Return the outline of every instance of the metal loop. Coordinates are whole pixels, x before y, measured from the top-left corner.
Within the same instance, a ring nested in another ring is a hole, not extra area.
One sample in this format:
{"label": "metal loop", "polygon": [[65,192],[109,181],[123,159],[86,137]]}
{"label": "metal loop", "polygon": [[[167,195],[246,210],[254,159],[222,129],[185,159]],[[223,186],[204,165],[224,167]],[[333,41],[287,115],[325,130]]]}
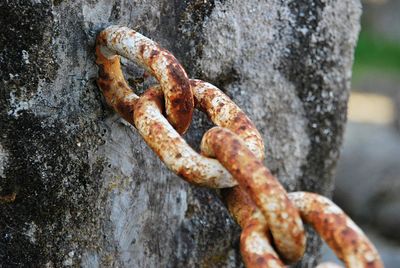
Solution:
{"label": "metal loop", "polygon": [[[345,213],[330,200],[317,194],[305,192],[293,192],[288,194],[288,196],[298,210],[303,221],[311,225],[334,252],[338,258],[342,260],[348,268],[358,268],[363,267],[380,268],[384,267],[377,250],[360,229]],[[235,187],[225,191],[225,201],[228,205],[228,209],[242,228],[241,241],[241,250],[246,267],[256,268],[275,267],[273,268],[285,267],[283,263],[279,260],[273,248],[268,246],[269,240],[267,223],[258,209],[247,194],[241,191],[239,187]],[[317,266],[319,268],[339,268],[342,266],[332,263],[322,263]]]}
{"label": "metal loop", "polygon": [[[368,264],[372,267],[383,267],[377,251],[361,231],[337,206],[328,199],[316,194],[301,192],[287,194],[299,211],[303,220],[313,225],[316,230],[340,258],[346,254],[344,261],[348,267],[364,267],[360,263]],[[226,191],[226,202],[229,209],[242,228],[241,243],[241,251],[247,267],[285,267],[272,247],[268,246],[269,240],[268,235],[268,223],[248,195],[241,188],[237,186]],[[207,109],[207,113],[214,122],[231,130],[243,140],[245,145],[261,160],[264,156],[262,140],[257,130],[250,135],[246,132],[241,132],[242,128],[234,124],[243,120],[233,120],[231,109],[227,112],[221,111],[226,105],[218,105],[220,99],[229,98],[219,90],[212,90],[213,86],[207,83],[200,81],[191,80],[192,87],[196,88],[195,92],[196,100],[200,102],[202,109]],[[209,130],[203,137],[201,149],[207,156],[216,156],[211,144],[221,146],[218,152],[227,155],[226,160],[232,160],[227,151],[233,147],[226,138],[217,139],[209,133],[216,130]],[[330,225],[324,227],[332,230],[356,233],[357,244],[345,244],[350,241],[341,236],[332,237],[332,233],[321,229],[328,220]],[[328,213],[336,210],[336,217],[342,218],[341,222],[347,224],[338,226],[338,220],[333,220],[333,216]],[[248,167],[250,165],[238,159],[236,162]],[[238,167],[231,163],[222,164],[226,167]],[[325,263],[325,267],[338,267],[331,264]],[[236,150],[242,154],[246,150],[242,148]],[[222,96],[215,97],[216,92],[221,92]],[[254,167],[251,172],[242,172],[246,174],[255,173]],[[279,248],[278,244],[274,235],[274,244]],[[307,205],[314,204],[313,211]],[[356,251],[359,246],[364,250]],[[251,137],[250,142],[244,139]],[[199,92],[204,93],[198,97]],[[350,232],[347,228],[354,229]],[[353,250],[345,250],[349,247]],[[220,157],[216,157],[222,162]],[[268,200],[266,204],[271,204]],[[257,142],[260,138],[261,143]],[[232,170],[228,169],[233,175]],[[320,220],[319,224],[316,219]],[[365,262],[369,258],[369,262]]]}
{"label": "metal loop", "polygon": [[[200,80],[189,80],[183,68],[169,52],[161,48],[157,44],[136,32],[125,27],[111,26],[100,33],[97,39],[96,53],[97,57],[96,61],[100,68],[98,83],[108,103],[129,122],[135,126],[147,143],[170,169],[190,182],[199,185],[215,188],[234,187],[223,191],[228,209],[243,229],[241,237],[241,250],[246,267],[284,267],[283,263],[271,245],[271,241],[287,263],[296,261],[303,255],[305,246],[305,235],[302,221],[311,224],[334,251],[345,263],[347,267],[366,267],[381,268],[383,265],[376,250],[358,227],[334,204],[330,200],[319,195],[305,192],[287,193],[277,180],[262,163],[264,156],[264,144],[260,134],[252,122],[238,106],[216,87]],[[126,82],[122,73],[119,55],[135,61],[149,71],[159,81],[160,85],[150,88],[140,97],[134,94]],[[211,129],[203,136],[201,147],[202,155],[194,151],[179,134],[186,132],[191,120],[195,101],[198,109],[207,113],[211,120],[218,126]],[[318,267],[336,267],[331,264],[322,264]],[[168,120],[162,114],[165,109]],[[269,237],[270,230],[273,238]]]}
{"label": "metal loop", "polygon": [[[260,161],[257,166],[265,171],[261,180],[264,179],[260,184],[254,183],[254,177],[238,176],[232,169],[240,170],[249,175],[258,173],[254,169],[254,165],[247,165],[255,160],[264,158],[264,145],[261,136],[251,121],[227,96],[214,86],[208,83],[198,80],[191,80],[191,84],[195,95],[197,105],[208,114],[212,121],[217,125],[227,129],[219,128],[226,135],[222,135],[219,139],[211,134],[215,128],[209,131],[203,136],[201,148],[202,153],[213,158],[217,152],[226,156],[225,160],[235,162],[233,163],[226,163],[217,153],[217,158],[230,172],[243,188],[241,189],[249,189],[255,202],[263,211],[269,219],[277,219],[270,227],[273,233],[275,244],[285,258],[291,261],[296,261],[303,255],[305,247],[305,240],[304,229],[298,214],[288,201],[284,189],[279,183],[268,171]],[[234,132],[239,138],[233,140],[243,144],[240,148],[236,148],[240,154],[250,151],[247,159],[243,159],[235,160],[236,152],[228,153],[230,149],[234,148],[234,142],[230,142],[228,137],[231,133],[230,131]],[[279,219],[284,214],[287,225],[283,224]],[[218,149],[212,147],[218,144],[222,146]],[[273,203],[278,205],[275,208],[271,209]],[[250,169],[246,171],[242,168],[246,166]],[[241,168],[236,165],[238,163],[242,163]],[[242,160],[250,160],[247,162]]]}
{"label": "metal loop", "polygon": [[159,82],[165,97],[165,106],[167,118],[178,132],[182,134],[187,130],[190,124],[194,107],[194,100],[187,75],[185,71],[177,60],[171,53],[166,50],[161,48],[158,44],[142,35],[126,27],[114,26],[110,26],[104,30],[98,35],[96,48],[97,62],[100,68],[98,83],[103,92],[107,92],[109,88],[116,87],[124,88],[128,87],[121,71],[118,54],[133,61],[143,67],[155,77]]}
{"label": "metal loop", "polygon": [[246,144],[249,149],[254,153],[257,158],[264,159],[265,155],[264,144],[262,137],[253,123],[241,109],[225,94],[221,90],[209,83],[199,80],[191,79],[190,82],[192,88],[195,96],[196,106],[198,108],[207,114],[211,120],[215,125],[229,129],[239,136]]}
{"label": "metal loop", "polygon": [[373,245],[358,226],[337,206],[333,202],[327,198],[314,193],[302,192],[294,192],[289,194],[290,199],[300,212],[303,221],[312,225],[317,232],[326,242],[335,253],[346,265],[346,267],[353,268],[365,267],[374,268],[383,268],[383,264],[377,251]]}
{"label": "metal loop", "polygon": [[289,262],[294,262],[298,260],[303,256],[306,242],[304,228],[298,212],[289,200],[285,190],[277,180],[264,165],[247,147],[245,143],[234,133],[226,128],[214,127],[204,134],[201,145],[202,152],[211,157],[216,157],[221,163],[233,176],[238,182],[241,188],[247,193],[262,212],[266,219],[269,228],[273,236],[274,244],[281,255]]}
{"label": "metal loop", "polygon": [[220,188],[231,187],[237,184],[230,174],[217,160],[203,156],[194,151],[179,134],[175,131],[162,114],[163,107],[162,93],[158,87],[154,87],[147,90],[134,105],[134,124],[145,141],[169,168],[189,182],[198,185],[216,188]]}
{"label": "metal loop", "polygon": [[[140,99],[129,105],[125,99],[119,98],[120,104],[115,104],[120,111],[130,111],[134,109],[134,124],[147,143],[170,169],[190,182],[199,185],[215,188],[222,188],[231,187],[237,185],[236,181],[232,176],[217,160],[203,156],[194,151],[179,134],[171,127],[162,114],[162,95],[158,87],[154,87],[145,92]],[[252,147],[257,154],[263,157],[263,144],[261,136],[251,121],[236,104],[220,90],[211,84],[198,80],[190,80],[198,108],[202,110],[208,114],[212,122],[221,126],[226,126],[239,132]],[[127,120],[132,122],[132,118]]]}
{"label": "metal loop", "polygon": [[243,260],[247,268],[248,267],[254,268],[277,267],[275,268],[285,267],[283,263],[271,245],[271,240],[269,236],[269,229],[265,218],[250,198],[240,187],[237,186],[223,191],[224,201],[227,205],[229,211],[236,221],[242,228],[242,232],[240,238],[240,248]]}

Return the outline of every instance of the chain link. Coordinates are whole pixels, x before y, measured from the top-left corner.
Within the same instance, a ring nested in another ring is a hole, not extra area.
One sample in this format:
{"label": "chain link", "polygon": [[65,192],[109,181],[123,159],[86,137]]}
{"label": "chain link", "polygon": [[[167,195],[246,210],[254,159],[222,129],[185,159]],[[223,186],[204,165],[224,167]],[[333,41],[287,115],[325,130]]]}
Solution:
{"label": "chain link", "polygon": [[[144,140],[170,169],[190,183],[213,188],[222,188],[224,200],[231,214],[242,228],[240,247],[244,262],[247,267],[285,267],[286,264],[298,261],[304,255],[306,238],[303,222],[310,224],[348,267],[383,267],[379,255],[374,247],[363,233],[345,213],[328,199],[313,193],[301,192],[287,193],[279,182],[263,164],[264,154],[264,143],[254,124],[236,104],[220,90],[211,84],[198,80],[188,79],[185,71],[172,54],[144,36],[126,27],[111,26],[100,33],[97,38],[96,53],[99,70],[98,84],[108,104],[126,120],[137,128]],[[146,69],[158,80],[159,84],[150,88],[140,96],[136,95],[125,81],[120,64],[120,56],[130,59]],[[201,142],[201,154],[194,151],[181,136],[189,128],[195,103],[197,108],[206,113],[216,126],[205,133]],[[317,267],[338,267],[334,264],[324,263]],[[165,109],[167,119],[162,115]]]}
{"label": "chain link", "polygon": [[[111,73],[114,86],[126,88],[128,87],[121,71],[118,54],[135,62],[144,68],[158,80],[165,97],[165,108],[167,117],[169,121],[179,133],[183,134],[188,128],[190,124],[194,107],[193,95],[190,87],[189,80],[185,71],[175,57],[170,53],[151,40],[136,32],[126,27],[111,26],[100,33],[97,39],[97,47],[98,63],[101,69],[107,69],[116,73]],[[104,71],[100,71],[99,76],[99,85],[109,82],[108,76],[104,76],[110,72]]]}

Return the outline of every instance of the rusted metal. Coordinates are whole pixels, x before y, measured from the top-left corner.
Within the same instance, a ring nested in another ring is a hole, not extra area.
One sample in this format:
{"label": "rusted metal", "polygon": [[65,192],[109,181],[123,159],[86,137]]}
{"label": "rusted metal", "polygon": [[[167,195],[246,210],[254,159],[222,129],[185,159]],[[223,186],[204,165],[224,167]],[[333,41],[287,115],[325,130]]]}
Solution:
{"label": "rusted metal", "polygon": [[99,76],[97,80],[98,85],[102,91],[106,101],[108,105],[109,105],[126,120],[133,125],[133,108],[135,103],[139,97],[135,94],[125,81],[120,65],[120,60],[118,56],[116,56],[110,59],[106,58],[100,51],[100,46],[96,46],[96,62],[99,67]]}
{"label": "rusted metal", "polygon": [[264,159],[265,156],[263,139],[254,124],[240,108],[225,94],[221,90],[209,83],[199,80],[191,79],[190,81],[195,97],[196,107],[205,112],[215,125],[229,129],[240,137],[245,142],[247,146],[255,155],[258,159]]}
{"label": "rusted metal", "polygon": [[346,265],[346,267],[355,268],[363,267],[374,268],[379,268],[384,267],[379,255],[377,251],[373,245],[358,226],[337,206],[331,201],[325,197],[313,193],[301,192],[295,192],[288,195],[290,199],[300,212],[302,219],[307,223],[311,224],[317,232],[326,242],[335,253]]}
{"label": "rusted metal", "polygon": [[[359,227],[338,207],[331,201],[325,197],[313,193],[303,192],[294,192],[288,194],[289,198],[299,211],[303,221],[311,225],[340,259],[345,263],[346,267],[351,268],[379,268],[384,267],[378,252]],[[285,267],[278,257],[273,248],[266,244],[271,242],[267,234],[269,234],[268,225],[264,217],[248,196],[238,186],[230,189],[224,190],[225,201],[230,212],[242,228],[241,241],[241,251],[246,267],[258,268],[265,267]],[[329,262],[318,264],[317,268],[341,268],[342,266]]]}
{"label": "rusted metal", "polygon": [[240,248],[243,260],[247,268],[248,267],[254,268],[277,267],[275,268],[285,267],[283,263],[271,245],[268,226],[265,218],[250,198],[240,187],[237,186],[232,188],[223,190],[224,201],[227,205],[229,211],[236,221],[242,228],[242,232],[240,238]]}
{"label": "rusted metal", "polygon": [[[172,128],[163,115],[163,95],[158,86],[147,91],[140,98],[132,92],[126,83],[118,66],[109,66],[113,64],[119,65],[119,59],[103,61],[104,57],[100,54],[97,61],[103,65],[103,70],[108,73],[115,69],[120,72],[114,72],[115,78],[105,85],[103,78],[99,78],[98,82],[101,86],[107,103],[111,106],[129,122],[135,126],[148,144],[170,169],[190,182],[198,185],[216,188],[232,187],[238,183],[232,176],[217,160],[203,156],[194,151],[179,134]],[[264,147],[261,136],[249,118],[224,93],[214,86],[200,80],[191,80],[192,85],[198,107],[207,113],[215,124],[228,127],[238,132],[258,156],[263,157]]]}
{"label": "rusted metal", "polygon": [[157,43],[134,31],[126,27],[114,26],[110,26],[104,30],[98,35],[96,49],[97,59],[100,69],[99,81],[98,83],[103,92],[106,91],[108,86],[126,87],[127,85],[121,71],[119,60],[119,55],[131,60],[143,67],[158,80],[165,97],[165,106],[167,118],[177,131],[182,134],[187,130],[190,124],[194,107],[194,100],[188,77],[185,71],[176,58],[168,51],[160,47]]}
{"label": "rusted metal", "polygon": [[217,160],[203,156],[194,151],[169,123],[162,114],[163,103],[162,94],[159,87],[154,87],[147,90],[136,103],[134,110],[134,124],[146,142],[161,159],[171,170],[192,183],[199,185],[215,188],[220,188],[231,187],[237,184],[231,175]]}
{"label": "rusted metal", "polygon": [[[270,245],[267,235],[268,228],[265,219],[248,196],[240,187],[237,186],[225,191],[226,197],[226,203],[231,213],[242,228],[241,241],[241,250],[244,261],[247,267],[263,267],[267,264],[273,267],[283,267],[283,263]],[[221,127],[225,127],[233,132],[241,138],[247,147],[257,158],[261,160],[265,157],[264,152],[264,144],[260,134],[253,123],[235,103],[219,89],[213,85],[200,80],[190,80],[195,97],[196,106],[207,114],[213,123]],[[202,146],[202,153],[206,155],[213,155],[206,147]]]}
{"label": "rusted metal", "polygon": [[[301,217],[304,222],[311,224],[338,256],[349,267],[384,267],[376,250],[358,227],[334,204],[329,200],[316,194],[301,192],[287,194],[278,181],[263,164],[264,154],[264,144],[260,134],[253,123],[237,105],[215,86],[200,80],[189,80],[184,70],[170,53],[142,35],[124,27],[112,26],[103,31],[98,37],[96,49],[97,63],[100,67],[98,83],[108,104],[126,120],[136,127],[147,143],[170,169],[191,183],[214,188],[233,187],[222,191],[229,211],[242,228],[240,243],[242,256],[247,267],[285,267],[283,260],[288,263],[296,261],[303,255],[305,246],[305,235]],[[135,61],[157,78],[160,84],[149,89],[139,97],[131,89],[126,82],[121,69],[119,55]],[[187,130],[191,120],[194,103],[196,107],[205,112],[217,127],[211,129],[202,137],[201,154],[196,153],[179,134]],[[338,268],[335,264],[323,263],[318,268]],[[168,120],[162,115],[165,109]]]}
{"label": "rusted metal", "polygon": [[17,194],[18,193],[14,192],[7,195],[1,196],[0,197],[0,203],[11,203],[15,201]]}
{"label": "rusted metal", "polygon": [[293,262],[299,260],[304,254],[306,240],[303,225],[298,212],[288,199],[286,192],[282,186],[264,165],[247,147],[243,141],[238,136],[228,129],[219,127],[214,127],[205,133],[202,140],[201,147],[202,151],[211,157],[216,157],[238,182],[241,188],[249,195],[265,217],[273,237],[274,243],[279,253],[284,257],[287,262]]}

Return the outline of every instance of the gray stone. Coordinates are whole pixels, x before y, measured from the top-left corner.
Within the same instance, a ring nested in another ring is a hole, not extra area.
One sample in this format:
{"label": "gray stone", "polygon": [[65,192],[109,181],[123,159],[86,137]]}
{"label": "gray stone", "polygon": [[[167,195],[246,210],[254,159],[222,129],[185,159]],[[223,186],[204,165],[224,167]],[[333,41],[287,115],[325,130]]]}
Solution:
{"label": "gray stone", "polygon": [[[253,119],[265,139],[267,154],[266,163],[288,190],[307,190],[329,195],[332,189],[332,176],[343,134],[353,53],[359,29],[360,2],[350,0],[245,1],[231,0],[220,1],[92,0],[64,1],[60,0],[8,0],[0,2],[0,78],[0,128],[0,195],[17,193],[15,202],[0,204],[0,259],[5,267],[47,266],[102,267],[242,267],[238,250],[239,228],[230,217],[215,191],[191,186],[170,172],[147,146],[138,134],[105,105],[96,84],[97,68],[94,62],[94,40],[98,32],[106,26],[116,24],[128,26],[139,31],[173,52],[191,76],[214,83],[232,97]],[[192,126],[186,137],[193,146],[198,146],[202,134],[211,125],[197,112]],[[307,255],[297,267],[310,267],[318,258],[319,240],[311,236]],[[125,67],[128,80],[133,81],[144,72],[128,62]],[[141,91],[147,83],[131,85]]]}

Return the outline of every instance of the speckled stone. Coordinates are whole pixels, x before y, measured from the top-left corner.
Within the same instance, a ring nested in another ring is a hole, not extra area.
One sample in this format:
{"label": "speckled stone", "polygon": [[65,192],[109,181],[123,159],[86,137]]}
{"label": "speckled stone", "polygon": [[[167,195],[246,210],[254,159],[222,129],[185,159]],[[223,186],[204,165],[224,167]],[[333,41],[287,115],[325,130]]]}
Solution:
{"label": "speckled stone", "polygon": [[[106,107],[95,83],[97,68],[94,61],[94,39],[100,30],[112,23],[127,26],[139,31],[173,52],[193,78],[200,78],[215,84],[233,98],[253,119],[265,139],[267,156],[266,163],[288,190],[302,189],[330,195],[332,188],[332,176],[341,143],[345,119],[353,53],[359,29],[360,2],[352,0],[243,1],[233,0],[216,1],[118,0],[17,0],[0,2],[0,127],[0,195],[16,193],[16,201],[0,205],[0,262],[7,267],[242,267],[238,250],[239,228],[231,219],[215,191],[191,186],[167,170],[133,129]],[[197,149],[202,134],[210,125],[206,117],[196,112],[194,122],[186,138]],[[141,92],[150,82],[140,83],[144,71],[125,61],[125,74],[134,88]],[[319,240],[311,236],[307,256],[297,267],[308,267],[318,259]]]}

